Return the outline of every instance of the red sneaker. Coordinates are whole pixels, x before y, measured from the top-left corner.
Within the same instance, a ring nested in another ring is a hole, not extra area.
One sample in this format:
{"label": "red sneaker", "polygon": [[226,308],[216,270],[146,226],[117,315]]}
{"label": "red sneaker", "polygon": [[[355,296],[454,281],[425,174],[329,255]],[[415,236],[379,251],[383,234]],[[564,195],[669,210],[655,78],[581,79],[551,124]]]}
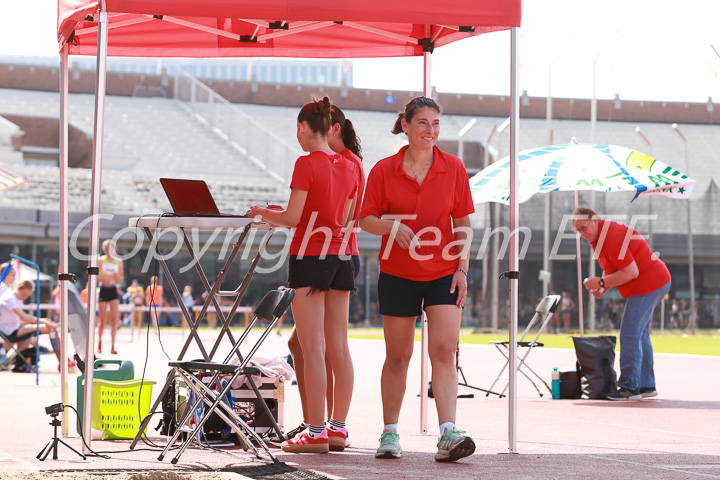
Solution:
{"label": "red sneaker", "polygon": [[111,352],[109,353],[113,354],[115,354],[119,353],[115,350],[114,346],[111,347]]}
{"label": "red sneaker", "polygon": [[102,353],[102,344],[100,343],[98,343],[98,353]]}
{"label": "red sneaker", "polygon": [[329,442],[327,430],[324,430],[320,436],[312,438],[309,434],[309,428],[307,428],[291,439],[284,441],[281,446],[282,450],[286,452],[299,453],[327,453],[329,450]]}
{"label": "red sneaker", "polygon": [[329,447],[330,451],[343,451],[347,445],[347,439],[348,433],[346,428],[339,430],[333,430],[329,428],[326,428],[327,433],[329,442]]}

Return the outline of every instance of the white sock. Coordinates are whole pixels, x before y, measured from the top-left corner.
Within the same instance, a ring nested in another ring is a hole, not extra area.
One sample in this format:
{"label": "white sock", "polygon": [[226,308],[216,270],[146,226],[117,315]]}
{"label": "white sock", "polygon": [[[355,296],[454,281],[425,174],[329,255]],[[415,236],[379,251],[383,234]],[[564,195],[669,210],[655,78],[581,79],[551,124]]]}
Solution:
{"label": "white sock", "polygon": [[387,431],[389,427],[390,428],[394,429],[397,434],[398,430],[398,425],[397,423],[395,424],[385,424],[384,427],[384,431]]}
{"label": "white sock", "polygon": [[306,428],[308,428],[310,437],[315,438],[319,437],[325,430],[325,425],[319,426],[310,425]]}
{"label": "white sock", "polygon": [[440,431],[440,435],[443,436],[445,432],[445,430],[449,427],[455,427],[455,424],[452,422],[445,422],[439,426]]}
{"label": "white sock", "polygon": [[345,428],[346,426],[345,422],[341,422],[336,420],[332,417],[328,423],[329,428],[335,431],[339,431]]}

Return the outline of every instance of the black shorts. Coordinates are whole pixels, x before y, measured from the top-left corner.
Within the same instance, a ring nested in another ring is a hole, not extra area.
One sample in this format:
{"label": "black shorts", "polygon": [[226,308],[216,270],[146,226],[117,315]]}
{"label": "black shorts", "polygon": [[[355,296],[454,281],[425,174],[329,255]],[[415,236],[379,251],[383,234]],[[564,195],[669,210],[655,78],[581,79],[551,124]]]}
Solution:
{"label": "black shorts", "polygon": [[18,335],[19,328],[10,334],[6,336],[11,343],[18,343],[26,340],[31,338],[35,336],[36,330],[31,331],[26,333],[22,335]]}
{"label": "black shorts", "polygon": [[361,264],[359,255],[352,255],[352,256],[351,260],[353,265],[354,271],[354,279],[357,279],[358,275],[359,275],[360,271]]}
{"label": "black shorts", "polygon": [[431,281],[414,281],[380,272],[378,283],[379,314],[383,315],[401,317],[415,317],[421,315],[423,307],[438,305],[456,305],[458,296],[458,289],[451,295],[450,290],[452,283],[453,275],[448,275]]}
{"label": "black shorts", "polygon": [[316,256],[305,256],[299,259],[296,254],[289,257],[289,274],[288,283],[290,287],[296,289],[310,286],[312,294],[315,290],[324,291],[335,290],[350,291],[355,291],[353,264],[351,260],[342,260],[336,255],[328,255],[324,258]]}
{"label": "black shorts", "polygon": [[118,300],[118,295],[116,286],[102,286],[101,284],[99,294],[99,302],[108,302],[114,300]]}

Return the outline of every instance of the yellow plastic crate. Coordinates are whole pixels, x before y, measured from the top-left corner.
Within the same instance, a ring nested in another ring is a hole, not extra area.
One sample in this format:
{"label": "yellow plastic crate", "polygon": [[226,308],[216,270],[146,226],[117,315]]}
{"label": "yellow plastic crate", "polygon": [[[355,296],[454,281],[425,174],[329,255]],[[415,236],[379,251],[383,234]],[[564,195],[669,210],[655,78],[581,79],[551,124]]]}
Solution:
{"label": "yellow plastic crate", "polygon": [[92,429],[105,431],[105,439],[131,439],[136,436],[143,418],[148,415],[152,394],[152,386],[157,382],[149,380],[110,381],[96,378],[93,382],[93,396]]}

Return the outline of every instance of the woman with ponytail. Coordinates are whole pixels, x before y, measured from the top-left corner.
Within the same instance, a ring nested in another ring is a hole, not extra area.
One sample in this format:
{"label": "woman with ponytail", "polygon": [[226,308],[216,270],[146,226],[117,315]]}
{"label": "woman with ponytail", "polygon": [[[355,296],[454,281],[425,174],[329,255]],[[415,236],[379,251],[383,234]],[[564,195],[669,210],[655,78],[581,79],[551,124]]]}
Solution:
{"label": "woman with ponytail", "polygon": [[[358,189],[358,175],[356,165],[341,154],[333,152],[328,143],[328,134],[331,128],[331,105],[328,97],[304,105],[297,118],[297,139],[305,154],[296,161],[291,184],[291,192],[286,209],[252,207],[248,213],[250,217],[260,216],[266,222],[295,229],[289,252],[289,286],[297,291],[292,304],[296,331],[303,357],[305,427],[302,432],[283,442],[282,449],[287,452],[306,453],[327,453],[332,443],[334,449],[342,450],[345,445],[345,423],[353,390],[354,376],[352,362],[347,344],[347,330],[350,292],[355,289],[352,263],[347,257],[350,252],[344,233],[352,218],[352,208],[356,200]],[[328,428],[324,427],[327,380],[325,361],[326,354],[335,377],[333,390],[334,406]]]}
{"label": "woman with ponytail", "polygon": [[[328,144],[333,151],[342,155],[352,162],[357,167],[358,181],[358,191],[355,204],[352,209],[354,213],[345,238],[349,245],[354,271],[354,279],[358,276],[360,269],[360,260],[356,237],[356,233],[365,182],[360,141],[350,120],[346,118],[339,106],[331,105],[331,126],[328,137]],[[286,438],[292,438],[304,430],[308,419],[305,396],[304,358],[295,327],[288,341],[288,345],[296,372],[297,384],[303,407],[304,422],[297,427],[285,433]],[[344,426],[332,431],[333,426],[338,427],[330,423],[331,428],[328,432],[331,437],[330,450],[341,451],[351,443],[347,437],[347,431]],[[326,355],[327,389],[326,394],[328,419],[337,418],[334,414],[334,395],[333,374],[329,360]],[[276,436],[272,441],[283,441]],[[341,437],[334,441],[333,436]]]}
{"label": "woman with ponytail", "polygon": [[441,462],[454,461],[472,454],[476,448],[473,440],[455,426],[458,381],[455,360],[463,307],[467,296],[467,280],[471,234],[469,216],[474,210],[466,169],[459,158],[441,151],[435,146],[440,130],[440,108],[432,98],[415,97],[398,116],[392,134],[406,133],[409,145],[402,148],[397,154],[379,161],[369,174],[360,219],[361,227],[367,232],[382,236],[380,254],[380,275],[378,281],[379,312],[383,317],[386,356],[381,379],[384,427],[375,456],[379,458],[401,458],[402,452],[399,441],[398,422],[406,385],[407,370],[413,349],[416,320],[425,310],[428,321],[429,355],[432,366],[432,387],[438,414],[440,437],[435,460]]}

